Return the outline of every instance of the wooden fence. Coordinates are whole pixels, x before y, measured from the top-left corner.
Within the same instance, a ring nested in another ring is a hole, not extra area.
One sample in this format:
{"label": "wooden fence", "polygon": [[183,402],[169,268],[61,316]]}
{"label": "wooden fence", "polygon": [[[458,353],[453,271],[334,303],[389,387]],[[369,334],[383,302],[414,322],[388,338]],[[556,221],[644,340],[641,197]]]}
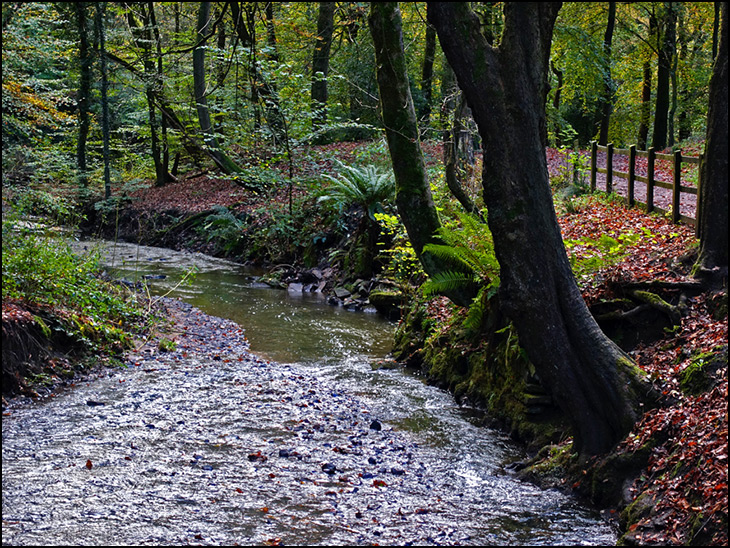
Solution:
{"label": "wooden fence", "polygon": [[[695,217],[682,215],[680,209],[680,199],[682,193],[697,195],[700,182],[698,177],[697,187],[684,186],[681,181],[682,163],[697,164],[701,162],[702,157],[683,156],[680,151],[670,154],[664,154],[656,153],[652,147],[645,151],[637,151],[636,146],[632,145],[627,149],[614,149],[612,142],[605,146],[599,146],[596,141],[591,141],[590,186],[592,192],[596,190],[597,173],[602,173],[606,175],[606,194],[613,192],[613,178],[627,179],[627,193],[625,200],[631,206],[638,204],[646,205],[646,212],[671,213],[673,223],[681,221],[697,228],[696,218],[700,215],[695,211]],[[655,160],[665,160],[673,162],[673,183],[655,180]],[[671,210],[662,209],[654,204],[654,196],[655,186],[670,190],[672,194],[671,203]],[[617,171],[613,167],[613,155],[628,155],[628,172]],[[646,184],[646,203],[640,202],[634,198],[636,181]],[[647,158],[647,176],[636,175],[636,157]],[[598,151],[606,151],[606,168],[597,167]],[[697,202],[699,208],[699,198]]]}

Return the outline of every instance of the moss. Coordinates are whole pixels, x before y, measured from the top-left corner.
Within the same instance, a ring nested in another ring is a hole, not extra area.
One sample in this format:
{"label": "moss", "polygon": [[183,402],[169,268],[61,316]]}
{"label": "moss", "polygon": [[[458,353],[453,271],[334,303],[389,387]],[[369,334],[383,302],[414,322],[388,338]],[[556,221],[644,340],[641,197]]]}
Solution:
{"label": "moss", "polygon": [[691,395],[698,395],[708,390],[712,387],[713,381],[708,366],[715,354],[712,352],[706,352],[700,354],[693,358],[689,366],[681,372],[679,378],[681,390],[685,393]]}
{"label": "moss", "polygon": [[596,504],[603,507],[614,507],[627,504],[631,497],[629,488],[633,482],[647,466],[653,450],[658,445],[658,439],[652,438],[635,451],[628,451],[617,453],[611,453],[605,457],[594,466],[588,468],[585,477],[585,484],[582,489],[590,498]]}
{"label": "moss", "polygon": [[658,310],[664,313],[672,320],[674,324],[678,324],[681,316],[679,308],[669,303],[656,294],[648,291],[635,290],[631,293],[638,300],[645,303]]}
{"label": "moss", "polygon": [[535,456],[531,459],[526,468],[521,471],[520,476],[530,481],[536,482],[546,487],[562,483],[568,470],[572,469],[577,458],[577,454],[572,451],[572,440],[568,440],[555,444],[549,444],[542,447]]}
{"label": "moss", "polygon": [[378,312],[391,319],[395,319],[401,315],[401,306],[406,296],[401,291],[375,290],[370,293],[369,298],[370,303]]}
{"label": "moss", "polygon": [[[621,530],[628,530],[631,525],[637,523],[642,519],[647,517],[651,514],[652,510],[656,503],[651,493],[645,491],[641,493],[629,504],[623,509],[620,515]],[[617,545],[626,545],[620,539]]]}
{"label": "moss", "polygon": [[492,329],[475,332],[460,327],[463,316],[455,315],[449,325],[428,316],[425,302],[410,304],[397,333],[394,353],[397,358],[421,369],[431,383],[451,391],[457,401],[486,409],[491,422],[509,432],[511,436],[524,442],[532,449],[557,441],[566,435],[567,425],[561,412],[548,402],[542,401],[543,407],[538,414],[534,406],[528,405],[529,396],[526,391],[527,382],[534,370],[522,351],[510,326],[488,322]]}

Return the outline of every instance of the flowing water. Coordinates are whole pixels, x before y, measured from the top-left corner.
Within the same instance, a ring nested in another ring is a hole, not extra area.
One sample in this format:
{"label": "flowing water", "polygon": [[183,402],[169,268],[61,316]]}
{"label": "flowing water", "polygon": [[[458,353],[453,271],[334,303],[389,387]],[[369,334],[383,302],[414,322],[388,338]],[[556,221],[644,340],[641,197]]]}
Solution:
{"label": "flowing water", "polygon": [[[505,436],[481,426],[477,410],[457,407],[449,394],[425,384],[418,376],[403,370],[372,369],[370,362],[387,355],[394,325],[371,312],[351,312],[327,304],[321,296],[269,289],[239,265],[199,255],[119,244],[105,250],[106,264],[131,281],[146,276],[167,276],[152,282],[156,294],[169,292],[209,314],[232,320],[244,328],[253,354],[186,358],[183,350],[142,358],[125,369],[113,370],[44,401],[13,404],[2,420],[3,545],[238,544],[343,545],[615,545],[616,536],[598,514],[556,490],[541,490],[506,473],[505,464],[525,457]],[[243,336],[235,324],[220,324],[232,341]],[[196,269],[192,282],[178,285],[185,271]]]}

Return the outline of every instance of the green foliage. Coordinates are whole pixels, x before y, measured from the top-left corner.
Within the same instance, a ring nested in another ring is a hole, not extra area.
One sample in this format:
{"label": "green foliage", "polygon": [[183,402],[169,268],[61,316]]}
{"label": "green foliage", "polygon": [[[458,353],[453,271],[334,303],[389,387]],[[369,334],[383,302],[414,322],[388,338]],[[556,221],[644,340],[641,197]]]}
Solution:
{"label": "green foliage", "polygon": [[313,266],[317,261],[321,246],[327,239],[331,230],[324,213],[309,196],[295,193],[290,207],[285,203],[274,201],[269,205],[255,210],[236,226],[242,226],[244,231],[241,243],[245,243],[245,254],[257,260],[272,263],[290,263],[301,258],[308,265]]}
{"label": "green foliage", "polygon": [[460,228],[444,226],[439,231],[439,237],[443,244],[427,244],[424,248],[424,252],[428,252],[447,263],[454,265],[453,275],[445,275],[443,283],[437,280],[431,279],[424,284],[424,291],[429,294],[456,288],[462,276],[465,284],[469,281],[496,288],[499,284],[499,264],[494,253],[493,240],[487,224],[468,214],[459,214],[459,220]]}
{"label": "green foliage", "polygon": [[177,348],[177,341],[172,341],[166,338],[161,338],[158,344],[158,348],[160,352],[174,352]]}
{"label": "green foliage", "polygon": [[60,196],[41,190],[29,188],[19,188],[7,187],[7,191],[11,198],[13,210],[13,217],[22,216],[28,218],[40,217],[62,226],[70,226],[79,221],[81,217],[76,208],[75,204]]}
{"label": "green foliage", "polygon": [[45,234],[27,226],[16,214],[8,214],[2,223],[2,288],[3,298],[21,301],[53,309],[62,319],[68,334],[92,347],[105,347],[109,345],[129,344],[129,336],[124,329],[144,318],[134,296],[129,294],[127,289],[104,281],[98,276],[99,268],[98,256],[93,252],[81,257],[74,254],[66,243],[54,235]]}
{"label": "green foliage", "polygon": [[339,171],[339,177],[324,175],[331,185],[323,191],[323,195],[319,199],[319,203],[332,200],[340,211],[351,205],[356,205],[362,208],[373,222],[377,222],[375,217],[376,213],[385,213],[385,206],[394,198],[395,188],[394,178],[391,170],[386,170],[370,165],[364,167],[350,166],[336,160]]}
{"label": "green foliage", "polygon": [[421,287],[425,296],[448,292],[475,286],[479,287],[478,293],[470,306],[464,325],[467,329],[478,329],[485,315],[489,301],[496,293],[499,286],[499,264],[494,253],[493,240],[487,224],[468,214],[461,214],[459,218],[460,228],[441,227],[439,234],[442,244],[427,244],[424,248],[424,252],[430,253],[445,263],[453,265],[453,270],[447,270],[430,277]]}
{"label": "green foliage", "polygon": [[628,253],[629,248],[634,245],[643,237],[648,237],[644,228],[645,234],[631,233],[619,235],[615,238],[604,233],[597,239],[591,238],[564,240],[565,247],[569,252],[570,263],[574,273],[579,279],[590,275],[620,262]]}
{"label": "green foliage", "polygon": [[385,261],[384,275],[399,284],[401,290],[406,291],[420,278],[424,275],[422,268],[408,237],[405,228],[398,217],[394,215],[376,213],[375,217],[380,225],[384,241],[377,243],[382,248],[380,258]]}
{"label": "green foliage", "polygon": [[244,237],[245,223],[237,217],[227,208],[223,206],[217,206],[214,213],[210,215],[205,219],[205,223],[202,227],[202,232],[205,236],[208,242],[214,240],[218,245],[225,255],[230,255],[240,251],[245,241]]}

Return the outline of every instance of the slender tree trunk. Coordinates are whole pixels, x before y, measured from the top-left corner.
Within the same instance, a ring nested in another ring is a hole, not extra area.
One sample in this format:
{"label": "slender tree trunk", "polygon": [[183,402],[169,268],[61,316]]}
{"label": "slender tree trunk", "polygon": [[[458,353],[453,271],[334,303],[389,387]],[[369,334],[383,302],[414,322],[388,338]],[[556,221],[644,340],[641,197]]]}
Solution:
{"label": "slender tree trunk", "polygon": [[[453,109],[453,121],[450,129],[444,130],[444,140],[443,145],[445,178],[447,186],[453,195],[467,212],[478,215],[478,210],[474,202],[465,190],[462,182],[463,164],[460,152],[460,143],[467,142],[460,137],[464,128],[463,122],[469,109],[463,94],[459,93]],[[470,137],[467,144],[471,145]],[[465,155],[470,154],[465,150]]]}
{"label": "slender tree trunk", "polygon": [[166,173],[162,161],[162,155],[159,138],[159,124],[157,116],[156,100],[161,86],[152,56],[152,49],[153,35],[151,30],[152,24],[151,18],[153,13],[154,3],[140,3],[139,8],[142,20],[140,21],[133,10],[134,4],[127,4],[127,18],[136,46],[140,49],[144,71],[140,78],[144,81],[150,130],[150,146],[156,174],[156,186],[164,186],[166,179]]}
{"label": "slender tree trunk", "polygon": [[101,95],[103,156],[105,198],[109,199],[111,195],[110,145],[110,121],[108,95],[108,74],[105,41],[105,21],[104,19],[106,6],[104,2],[97,2],[95,13],[95,35],[99,54],[100,70],[100,89]]}
{"label": "slender tree trunk", "polygon": [[[441,225],[433,200],[419,139],[419,131],[407,73],[407,66],[402,43],[401,18],[396,2],[372,2],[369,23],[375,49],[377,76],[383,120],[396,183],[396,202],[399,214],[407,231],[411,244],[425,271],[431,276],[449,268],[423,249],[427,243],[437,243],[437,233]],[[456,302],[463,305],[469,304],[474,295],[465,294],[448,295]]]}
{"label": "slender tree trunk", "polygon": [[700,250],[697,265],[697,274],[711,284],[727,286],[728,266],[728,2],[721,2],[722,18],[719,45],[711,79],[705,151],[700,177],[701,182],[699,216],[698,220],[700,243]]}
{"label": "slender tree trunk", "polygon": [[92,71],[92,58],[88,35],[87,2],[74,2],[79,41],[80,75],[77,104],[79,125],[76,152],[77,166],[79,174],[79,184],[83,187],[88,187],[87,159],[86,155],[87,143],[90,126],[90,115]]}
{"label": "slender tree trunk", "polygon": [[608,19],[604,38],[603,47],[606,65],[604,79],[604,93],[602,109],[602,117],[599,135],[599,144],[605,146],[608,141],[608,136],[610,123],[610,119],[613,107],[614,95],[614,84],[611,75],[611,59],[612,39],[615,25],[616,15],[616,1],[609,1]]}
{"label": "slender tree trunk", "polygon": [[[218,29],[216,46],[220,56],[223,55],[224,59],[218,59],[215,69],[216,85],[217,88],[222,88],[227,72],[227,65],[224,54],[226,46],[226,26],[221,22]],[[214,116],[214,125],[216,133],[221,134],[223,130],[224,111],[221,108]]]}
{"label": "slender tree trunk", "polygon": [[648,141],[649,128],[651,117],[651,85],[652,73],[651,62],[647,59],[643,64],[642,95],[640,117],[640,123],[637,141],[637,147],[641,150],[646,150]]}
{"label": "slender tree trunk", "polygon": [[436,49],[436,32],[432,25],[427,25],[426,30],[426,38],[424,54],[421,73],[421,82],[420,86],[424,101],[421,109],[419,113],[419,119],[422,124],[427,127],[430,122],[430,118],[432,107],[432,91],[433,71]]}
{"label": "slender tree trunk", "polygon": [[557,79],[557,84],[555,88],[553,99],[553,107],[555,111],[559,111],[561,100],[562,89],[564,84],[564,75],[563,71],[558,68],[555,63],[551,61],[551,69],[553,73]]}
{"label": "slender tree trunk", "polygon": [[328,80],[330,55],[334,26],[335,2],[320,2],[317,26],[317,35],[313,54],[312,67],[311,101],[313,116],[312,121],[314,129],[327,123]]}
{"label": "slender tree trunk", "polygon": [[[280,107],[278,97],[275,86],[269,82],[257,67],[257,62],[252,54],[249,65],[249,77],[251,82],[252,98],[253,103],[263,102],[265,118],[271,132],[274,147],[286,146],[287,142],[286,135],[286,122]],[[245,6],[239,6],[238,2],[229,2],[231,9],[236,31],[243,47],[249,48],[253,51],[256,45],[254,12],[256,3],[241,3]]]}
{"label": "slender tree trunk", "polygon": [[276,36],[274,17],[273,6],[273,2],[266,2],[265,5],[266,27],[267,31],[267,42],[269,49],[268,58],[272,61],[279,62],[280,58],[279,57],[278,46]]}
{"label": "slender tree trunk", "polygon": [[[150,1],[148,4],[148,12],[151,29],[151,34],[154,39],[156,50],[156,68],[155,83],[152,88],[153,96],[153,101],[157,103],[159,97],[163,96],[163,83],[164,79],[163,68],[162,40],[156,18],[154,3]],[[163,185],[171,181],[175,181],[176,177],[170,173],[169,161],[170,159],[168,137],[167,133],[168,123],[167,117],[163,115],[160,119],[159,129],[160,127],[159,158],[158,167],[159,171],[157,185]]]}
{"label": "slender tree trunk", "polygon": [[[205,48],[204,43],[206,36],[210,31],[209,26],[210,20],[211,2],[201,2],[198,14],[197,27],[197,35],[196,40],[200,45],[193,50],[193,63],[194,93],[199,124],[207,148],[216,156],[219,150],[218,143],[213,132],[209,110],[207,104],[207,96],[205,68]],[[219,158],[216,163],[221,163]]]}
{"label": "slender tree trunk", "polygon": [[193,67],[194,89],[198,119],[205,143],[206,149],[218,167],[224,172],[228,174],[239,172],[241,168],[221,150],[213,129],[207,101],[207,96],[205,66],[205,49],[204,44],[211,32],[209,26],[211,22],[211,2],[201,2],[197,22],[197,46],[193,51]]}
{"label": "slender tree trunk", "polygon": [[670,83],[674,57],[676,53],[676,7],[674,2],[665,2],[661,23],[661,44],[658,55],[657,85],[654,126],[652,145],[656,150],[663,150],[667,145],[669,120],[670,94]]}
{"label": "slender tree trunk", "polygon": [[584,456],[603,453],[609,450],[629,432],[641,413],[641,403],[646,400],[649,385],[630,359],[599,328],[583,300],[571,270],[553,207],[543,140],[545,124],[545,98],[551,38],[560,3],[528,2],[506,2],[504,28],[499,48],[491,47],[480,31],[480,22],[467,3],[451,2],[429,2],[428,18],[436,27],[442,47],[468,100],[483,139],[484,161],[483,175],[484,197],[489,213],[488,219],[500,268],[500,304],[518,331],[520,344],[526,351],[543,383],[573,422],[574,449]]}

